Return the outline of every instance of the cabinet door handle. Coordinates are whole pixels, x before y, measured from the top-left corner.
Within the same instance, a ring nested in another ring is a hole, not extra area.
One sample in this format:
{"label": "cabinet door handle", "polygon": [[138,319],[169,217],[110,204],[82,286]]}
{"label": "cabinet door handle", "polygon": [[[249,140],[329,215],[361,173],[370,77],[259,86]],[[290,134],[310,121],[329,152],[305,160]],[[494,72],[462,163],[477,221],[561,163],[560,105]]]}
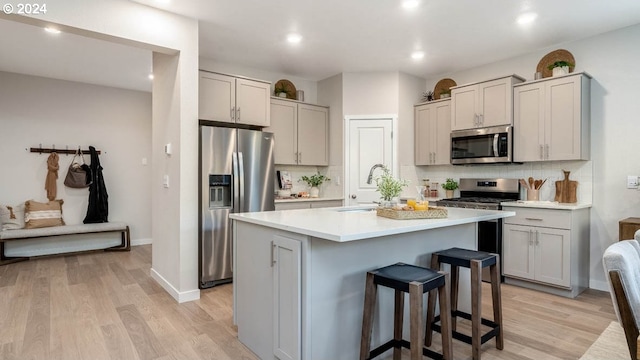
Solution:
{"label": "cabinet door handle", "polygon": [[543,160],[544,158],[543,149],[543,145],[541,145],[539,146],[540,150],[540,159]]}
{"label": "cabinet door handle", "polygon": [[478,118],[478,114],[474,114],[474,126],[478,126],[479,121]]}
{"label": "cabinet door handle", "polygon": [[235,120],[235,107],[231,107],[230,114],[231,120]]}
{"label": "cabinet door handle", "polygon": [[533,230],[530,229],[529,232],[529,245],[532,246],[534,245],[533,236]]}
{"label": "cabinet door handle", "polygon": [[276,245],[272,239],[271,244],[271,254],[270,252],[271,258],[271,267],[273,267],[275,265],[276,261],[275,251]]}
{"label": "cabinet door handle", "polygon": [[481,114],[479,116],[479,125],[483,125],[484,121],[484,116],[485,115]]}
{"label": "cabinet door handle", "polygon": [[299,158],[298,159],[299,163],[302,163],[302,154],[300,151],[298,154]]}
{"label": "cabinet door handle", "polygon": [[524,219],[532,221],[543,221],[543,219],[539,218],[533,218],[527,217]]}
{"label": "cabinet door handle", "polygon": [[546,144],[545,147],[546,157],[544,158],[549,159],[549,144]]}
{"label": "cabinet door handle", "polygon": [[296,152],[294,153],[295,161],[297,164],[298,162],[298,153]]}
{"label": "cabinet door handle", "polygon": [[240,121],[241,116],[240,107],[238,107],[237,110],[237,120]]}
{"label": "cabinet door handle", "polygon": [[537,230],[535,231],[536,235],[536,239],[535,243],[537,247],[539,244],[539,231]]}
{"label": "cabinet door handle", "polygon": [[432,163],[435,164],[436,160],[436,154],[434,151],[432,154]]}

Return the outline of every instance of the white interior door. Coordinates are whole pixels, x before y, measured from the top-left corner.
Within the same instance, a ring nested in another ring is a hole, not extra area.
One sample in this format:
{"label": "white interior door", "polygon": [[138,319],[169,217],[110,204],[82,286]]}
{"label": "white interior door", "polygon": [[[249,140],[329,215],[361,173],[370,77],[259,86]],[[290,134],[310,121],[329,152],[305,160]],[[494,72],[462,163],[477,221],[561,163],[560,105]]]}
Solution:
{"label": "white interior door", "polygon": [[[376,190],[376,184],[373,179],[369,185],[367,181],[372,168],[378,164],[382,164],[395,173],[393,134],[394,121],[392,117],[386,118],[354,118],[348,119],[348,143],[346,147],[348,151],[345,171],[348,177],[348,191],[347,198],[350,205],[369,203],[380,200],[380,195]],[[375,168],[372,174],[374,179],[382,174],[382,168]]]}

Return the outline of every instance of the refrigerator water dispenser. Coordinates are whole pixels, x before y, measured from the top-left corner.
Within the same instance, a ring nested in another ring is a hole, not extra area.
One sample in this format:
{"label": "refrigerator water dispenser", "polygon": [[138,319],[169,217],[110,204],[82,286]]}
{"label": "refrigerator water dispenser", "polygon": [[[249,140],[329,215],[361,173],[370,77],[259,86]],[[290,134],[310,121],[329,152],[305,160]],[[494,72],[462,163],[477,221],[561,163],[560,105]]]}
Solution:
{"label": "refrigerator water dispenser", "polygon": [[209,209],[220,208],[232,208],[231,198],[232,200],[232,189],[231,174],[209,174]]}

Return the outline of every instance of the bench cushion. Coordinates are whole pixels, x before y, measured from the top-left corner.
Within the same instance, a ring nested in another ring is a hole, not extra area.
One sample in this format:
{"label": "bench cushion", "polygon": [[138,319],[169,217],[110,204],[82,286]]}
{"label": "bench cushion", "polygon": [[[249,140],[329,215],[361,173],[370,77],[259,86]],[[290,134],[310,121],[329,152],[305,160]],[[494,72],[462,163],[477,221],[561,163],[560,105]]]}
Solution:
{"label": "bench cushion", "polygon": [[24,229],[6,230],[0,231],[0,240],[5,240],[29,238],[74,234],[91,233],[117,231],[125,231],[127,228],[127,224],[122,222],[109,222],[105,223],[80,224],[31,229]]}

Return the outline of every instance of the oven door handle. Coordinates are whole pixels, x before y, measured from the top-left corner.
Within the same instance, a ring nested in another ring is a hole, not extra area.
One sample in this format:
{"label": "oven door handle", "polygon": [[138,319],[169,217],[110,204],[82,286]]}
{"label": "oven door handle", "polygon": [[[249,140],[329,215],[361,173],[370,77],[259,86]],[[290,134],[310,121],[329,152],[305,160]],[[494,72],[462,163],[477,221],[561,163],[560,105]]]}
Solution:
{"label": "oven door handle", "polygon": [[493,144],[493,149],[494,157],[499,157],[498,145],[500,134],[496,134],[494,135]]}

